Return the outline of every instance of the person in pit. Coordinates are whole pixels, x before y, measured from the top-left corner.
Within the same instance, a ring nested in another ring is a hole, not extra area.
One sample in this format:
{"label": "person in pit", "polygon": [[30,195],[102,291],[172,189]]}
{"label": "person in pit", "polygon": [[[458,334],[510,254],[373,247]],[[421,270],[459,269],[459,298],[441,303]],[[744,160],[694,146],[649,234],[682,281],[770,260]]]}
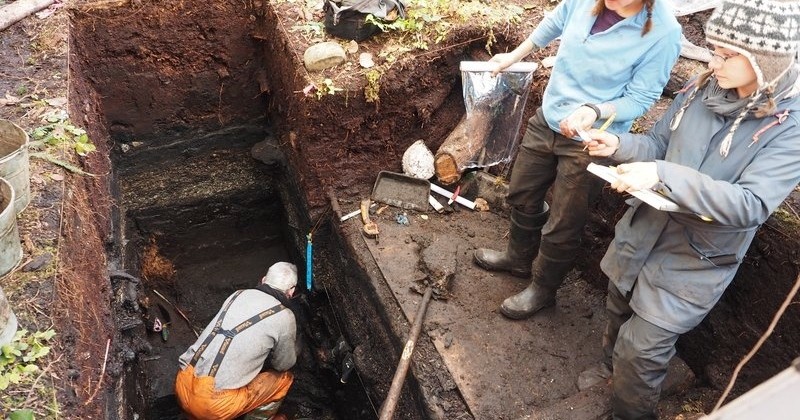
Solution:
{"label": "person in pit", "polygon": [[587,379],[612,377],[614,419],[656,419],[656,407],[667,368],[679,336],[697,326],[711,310],[734,277],[757,230],[800,182],[800,84],[794,59],[800,38],[800,2],[783,0],[724,1],[710,16],[705,29],[707,40],[713,47],[713,57],[706,71],[688,83],[659,122],[645,135],[590,131],[589,154],[628,163],[617,166],[618,180],[610,185],[620,193],[654,188],[684,209],[680,212],[662,212],[636,199],[629,200],[630,207],[617,224],[615,236],[601,263],[601,269],[609,278],[607,308],[609,317],[603,339],[604,363],[581,374]]}
{"label": "person in pit", "polygon": [[[508,271],[513,275],[532,279],[527,288],[504,300],[500,309],[502,314],[511,319],[526,318],[544,308],[555,304],[556,291],[574,264],[587,216],[591,186],[595,185],[586,169],[592,159],[585,151],[576,130],[600,126],[604,121],[616,116],[609,129],[618,132],[628,131],[634,119],[644,113],[660,96],[680,51],[681,28],[665,0],[564,0],[545,16],[530,36],[511,52],[495,55],[490,60],[497,63],[495,74],[561,36],[560,45],[549,81],[544,93],[542,105],[530,119],[512,170],[507,201],[511,208],[511,223],[508,243],[504,251],[481,248],[474,253],[474,261],[482,268],[495,271]],[[552,204],[545,203],[545,195],[552,185]]]}
{"label": "person in pit", "polygon": [[293,375],[289,370],[295,364],[300,347],[297,343],[296,319],[289,299],[293,296],[297,281],[297,267],[289,262],[278,262],[271,266],[256,288],[237,291],[227,298],[221,309],[192,346],[179,357],[180,369],[176,378],[175,390],[180,406],[193,420],[233,419],[243,415],[252,420],[285,419],[284,415],[276,413],[293,382]]}

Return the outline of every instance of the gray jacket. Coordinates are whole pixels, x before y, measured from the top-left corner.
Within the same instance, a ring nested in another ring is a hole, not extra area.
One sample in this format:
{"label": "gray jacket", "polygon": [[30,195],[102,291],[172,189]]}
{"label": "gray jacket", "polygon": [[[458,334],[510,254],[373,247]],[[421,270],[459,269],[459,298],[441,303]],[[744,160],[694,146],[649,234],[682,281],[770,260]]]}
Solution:
{"label": "gray jacket", "polygon": [[800,181],[800,100],[796,97],[780,101],[776,109],[792,111],[782,123],[768,128],[753,144],[753,134],[777,120],[774,116],[743,121],[736,131],[728,157],[721,157],[719,147],[734,120],[710,112],[698,94],[688,108],[678,128],[673,133],[669,128],[670,122],[687,95],[680,93],[662,119],[646,135],[620,134],[620,146],[612,158],[620,162],[655,161],[661,182],[658,189],[686,210],[713,218],[713,222],[705,222],[693,214],[658,211],[636,199],[628,201],[632,205],[617,224],[615,237],[601,262],[601,268],[622,292],[633,291],[630,305],[635,313],[649,322],[676,333],[684,333],[699,324],[718,300],[734,276],[758,228],[783,201]]}
{"label": "gray jacket", "polygon": [[[290,309],[284,309],[254,324],[234,337],[215,377],[215,389],[236,389],[246,385],[260,372],[266,359],[270,357],[272,369],[283,371],[290,369],[296,363],[296,323],[294,315]],[[278,304],[277,299],[259,290],[247,289],[241,293],[227,311],[222,324],[222,329],[231,329],[251,317]],[[207,377],[213,361],[225,337],[220,333],[206,348],[195,367],[195,375]],[[199,347],[211,331],[219,316],[219,311],[197,340],[179,359],[181,369],[186,367]]]}

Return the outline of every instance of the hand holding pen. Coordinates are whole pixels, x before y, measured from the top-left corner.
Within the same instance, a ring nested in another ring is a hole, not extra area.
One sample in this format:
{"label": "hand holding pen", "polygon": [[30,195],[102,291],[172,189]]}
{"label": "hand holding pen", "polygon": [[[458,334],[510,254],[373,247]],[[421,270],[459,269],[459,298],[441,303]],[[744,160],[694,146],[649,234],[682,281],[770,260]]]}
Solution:
{"label": "hand holding pen", "polygon": [[[585,144],[583,151],[586,151],[589,147],[590,143],[593,142],[593,138],[584,130],[580,129],[576,131],[581,138]],[[613,122],[616,116],[616,113],[612,113],[609,117],[601,126],[597,131],[600,132],[604,132]]]}

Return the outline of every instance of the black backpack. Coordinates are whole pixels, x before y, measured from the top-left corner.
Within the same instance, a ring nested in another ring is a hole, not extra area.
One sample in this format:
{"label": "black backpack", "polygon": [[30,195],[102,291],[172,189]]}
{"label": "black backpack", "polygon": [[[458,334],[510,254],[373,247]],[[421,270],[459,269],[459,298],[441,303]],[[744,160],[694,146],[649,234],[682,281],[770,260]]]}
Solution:
{"label": "black backpack", "polygon": [[380,28],[366,21],[366,17],[371,14],[375,17],[381,19],[386,19],[395,8],[398,17],[405,18],[405,6],[402,0],[326,0],[324,6],[325,16],[324,25],[326,30],[329,34],[341,38],[362,41],[380,32]]}

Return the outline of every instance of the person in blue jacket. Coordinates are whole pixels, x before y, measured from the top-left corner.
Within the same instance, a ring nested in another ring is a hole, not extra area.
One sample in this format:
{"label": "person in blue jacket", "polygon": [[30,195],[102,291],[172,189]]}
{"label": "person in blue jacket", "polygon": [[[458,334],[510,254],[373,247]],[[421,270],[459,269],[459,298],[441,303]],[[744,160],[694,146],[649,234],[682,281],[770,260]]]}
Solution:
{"label": "person in blue jacket", "polygon": [[[542,105],[530,119],[512,170],[507,201],[511,208],[511,224],[508,244],[504,251],[481,248],[474,253],[474,261],[486,270],[510,271],[512,275],[531,279],[529,287],[502,302],[501,313],[512,319],[523,319],[555,303],[556,291],[574,263],[587,217],[591,182],[586,167],[591,160],[575,130],[600,126],[607,119],[616,116],[609,129],[619,132],[629,131],[634,119],[644,113],[660,96],[680,51],[681,28],[664,0],[564,0],[545,16],[530,36],[511,52],[496,55],[490,60],[497,63],[495,74],[561,36],[561,41],[552,72],[544,93]],[[552,185],[552,204],[545,203],[545,195]]]}
{"label": "person in blue jacket", "polygon": [[609,317],[603,340],[605,363],[584,373],[598,377],[612,375],[614,417],[625,419],[653,419],[663,380],[679,336],[697,326],[714,306],[735,275],[756,232],[800,181],[800,86],[795,55],[800,39],[800,2],[784,0],[727,0],[715,9],[706,24],[706,40],[715,47],[708,71],[691,81],[677,97],[664,116],[646,135],[590,131],[589,154],[627,163],[617,166],[618,180],[610,185],[620,193],[653,188],[682,207],[682,212],[662,212],[636,199],[628,200],[631,206],[616,225],[615,236],[600,265],[609,278],[607,308]]}

